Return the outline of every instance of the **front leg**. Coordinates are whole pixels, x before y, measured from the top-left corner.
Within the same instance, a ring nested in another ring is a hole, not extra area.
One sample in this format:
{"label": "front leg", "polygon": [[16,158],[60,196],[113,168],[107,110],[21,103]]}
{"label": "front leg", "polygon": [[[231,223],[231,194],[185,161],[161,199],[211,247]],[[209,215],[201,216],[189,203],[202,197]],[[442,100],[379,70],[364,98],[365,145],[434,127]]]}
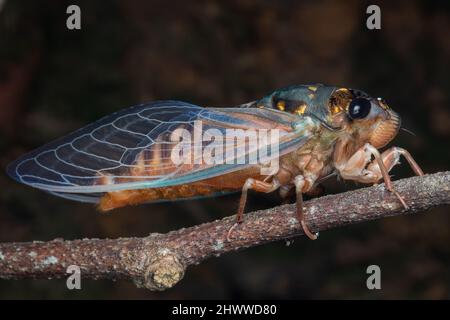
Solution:
{"label": "front leg", "polygon": [[[399,159],[402,154],[405,157],[415,173],[418,175],[423,175],[423,171],[421,169],[408,152],[401,148],[393,147],[380,154],[376,148],[369,144],[366,144],[352,155],[346,162],[335,164],[337,169],[342,177],[345,179],[372,184],[378,183],[383,178],[387,189],[395,194],[405,208],[408,208],[404,200],[392,186],[392,182],[388,173],[393,167],[399,163]],[[372,155],[376,159],[372,160]]]}
{"label": "front leg", "polygon": [[[396,147],[391,147],[382,153],[381,156],[382,161],[388,172],[396,165],[400,163],[400,156],[404,156],[413,170],[415,174],[419,176],[423,176],[424,174],[421,168],[416,162],[408,151],[402,148]],[[382,173],[379,166],[377,162],[372,161],[366,169],[372,172],[375,178],[378,177],[378,181],[382,179]]]}

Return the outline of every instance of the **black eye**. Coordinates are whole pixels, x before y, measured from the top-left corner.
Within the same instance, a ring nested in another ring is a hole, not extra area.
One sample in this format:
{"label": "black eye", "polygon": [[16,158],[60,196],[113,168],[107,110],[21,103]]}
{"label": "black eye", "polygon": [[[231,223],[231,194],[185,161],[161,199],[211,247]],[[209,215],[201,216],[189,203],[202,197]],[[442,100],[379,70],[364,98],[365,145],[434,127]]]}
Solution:
{"label": "black eye", "polygon": [[371,108],[371,104],[370,101],[364,98],[357,98],[352,100],[349,106],[348,111],[349,117],[352,119],[361,119],[366,117],[369,113]]}

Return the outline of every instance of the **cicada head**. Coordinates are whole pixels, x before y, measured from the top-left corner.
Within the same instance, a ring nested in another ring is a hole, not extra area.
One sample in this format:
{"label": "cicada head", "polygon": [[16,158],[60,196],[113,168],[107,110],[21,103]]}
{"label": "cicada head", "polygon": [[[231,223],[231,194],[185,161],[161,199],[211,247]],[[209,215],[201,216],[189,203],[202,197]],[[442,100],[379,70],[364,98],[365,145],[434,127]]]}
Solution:
{"label": "cicada head", "polygon": [[382,98],[373,98],[364,92],[359,90],[344,88],[337,88],[331,95],[328,103],[329,117],[330,123],[344,128],[348,132],[352,133],[364,142],[368,142],[377,148],[381,148],[390,142],[397,134],[399,130],[401,122],[399,115],[390,108]]}

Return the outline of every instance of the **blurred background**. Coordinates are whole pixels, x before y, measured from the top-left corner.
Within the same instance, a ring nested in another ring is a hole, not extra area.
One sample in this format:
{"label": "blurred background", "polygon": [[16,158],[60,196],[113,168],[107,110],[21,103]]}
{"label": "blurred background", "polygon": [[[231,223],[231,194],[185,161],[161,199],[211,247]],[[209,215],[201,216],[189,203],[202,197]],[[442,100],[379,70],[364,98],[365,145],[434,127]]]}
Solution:
{"label": "blurred background", "polygon": [[[8,163],[22,154],[121,108],[158,99],[178,99],[205,106],[229,106],[257,99],[279,87],[316,82],[361,89],[376,97],[383,97],[393,109],[400,113],[405,127],[414,132],[416,137],[401,131],[393,144],[409,149],[425,172],[431,173],[450,169],[450,40],[450,1],[426,1],[279,1],[238,0],[234,1],[75,1],[45,0],[36,1],[0,0],[0,242],[64,239],[144,236],[152,232],[164,232],[197,224],[233,214],[237,207],[238,195],[195,201],[137,206],[115,210],[108,214],[100,214],[94,206],[64,200],[14,182],[5,175],[4,169]],[[396,299],[401,298],[437,299],[450,297],[450,208],[444,206],[421,215],[399,217],[327,231],[315,242],[299,238],[289,245],[280,242],[225,255],[190,268],[183,280],[171,290],[155,293],[140,289],[125,281],[118,282],[82,280],[82,290],[67,291],[64,280],[0,281],[0,298],[137,298],[141,299],[196,298],[366,298]],[[372,264],[380,265],[382,273],[382,290],[367,290],[366,285],[366,267]],[[251,193],[248,210],[271,207],[280,203],[278,196]],[[378,4],[381,9],[381,30],[366,29],[366,9],[369,4]],[[66,9],[72,3],[81,7],[81,30],[68,30]],[[326,184],[327,194],[360,187],[351,182],[341,183],[331,181]],[[407,164],[393,169],[394,179],[413,175]]]}

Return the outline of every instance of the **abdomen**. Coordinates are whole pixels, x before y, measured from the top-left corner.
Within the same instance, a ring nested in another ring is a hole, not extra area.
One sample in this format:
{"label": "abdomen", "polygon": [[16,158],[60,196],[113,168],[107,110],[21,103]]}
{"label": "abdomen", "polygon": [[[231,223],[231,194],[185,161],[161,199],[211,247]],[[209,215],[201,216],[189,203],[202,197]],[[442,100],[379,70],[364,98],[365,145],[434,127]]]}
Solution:
{"label": "abdomen", "polygon": [[159,188],[152,188],[133,190],[125,190],[106,193],[100,200],[99,205],[99,210],[104,211],[108,211],[117,208],[129,205],[135,205],[143,203],[165,200],[188,199],[212,195],[219,192],[227,192],[240,191],[248,178],[261,179],[260,171],[260,167],[252,167],[247,169],[242,170],[203,180],[187,184],[171,186]]}

